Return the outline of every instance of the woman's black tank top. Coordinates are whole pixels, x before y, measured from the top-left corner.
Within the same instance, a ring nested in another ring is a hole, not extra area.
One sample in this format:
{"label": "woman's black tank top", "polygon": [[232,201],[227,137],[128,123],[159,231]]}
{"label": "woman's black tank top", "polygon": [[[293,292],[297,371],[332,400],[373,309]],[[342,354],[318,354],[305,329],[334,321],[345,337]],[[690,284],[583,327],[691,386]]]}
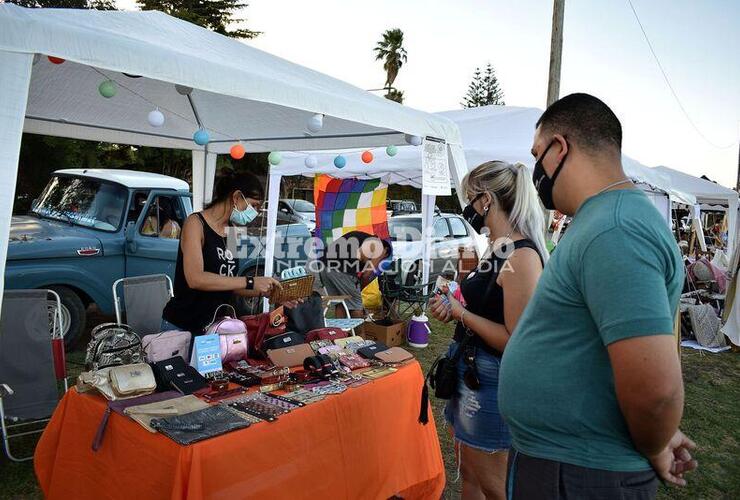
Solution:
{"label": "woman's black tank top", "polygon": [[[480,262],[477,268],[468,275],[460,284],[462,294],[466,303],[466,309],[472,313],[490,320],[504,326],[504,292],[502,287],[496,282],[500,272],[505,269],[507,259],[515,249],[524,248],[531,248],[540,253],[533,241],[526,239],[514,241],[513,248],[506,255],[498,256],[494,255]],[[482,349],[491,354],[499,357],[503,354],[489,345],[476,334],[467,344]],[[453,340],[460,342],[464,337],[467,329],[458,321]]]}
{"label": "woman's black tank top", "polygon": [[[177,258],[174,285],[174,297],[170,299],[163,312],[163,318],[173,324],[196,335],[201,333],[212,319],[217,307],[222,304],[229,304],[233,302],[233,294],[229,291],[204,291],[192,289],[188,286],[184,272],[182,248],[180,243]],[[196,213],[202,224],[204,237],[202,251],[204,271],[224,276],[237,276],[238,270],[238,260],[227,247],[225,238],[213,230],[204,218],[201,212]]]}

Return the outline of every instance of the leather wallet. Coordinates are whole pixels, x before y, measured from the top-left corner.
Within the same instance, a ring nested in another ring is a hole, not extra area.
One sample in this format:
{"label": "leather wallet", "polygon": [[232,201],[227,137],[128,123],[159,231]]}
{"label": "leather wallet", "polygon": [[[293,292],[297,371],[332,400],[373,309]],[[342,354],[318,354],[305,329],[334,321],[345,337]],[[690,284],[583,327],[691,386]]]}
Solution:
{"label": "leather wallet", "polygon": [[310,296],[313,290],[314,276],[311,274],[307,274],[309,275],[284,280],[280,280],[281,288],[274,288],[272,293],[269,298],[270,304],[281,304],[288,301],[293,301],[306,298]]}
{"label": "leather wallet", "polygon": [[266,338],[263,343],[262,348],[265,352],[272,350],[304,344],[306,342],[304,334],[290,331],[283,334],[275,336],[270,338]]}
{"label": "leather wallet", "polygon": [[271,349],[267,351],[268,358],[275,366],[284,367],[289,367],[302,366],[305,359],[314,355],[314,352],[309,344],[304,343],[293,346],[276,349]]}
{"label": "leather wallet", "polygon": [[191,394],[199,390],[208,386],[207,380],[193,367],[187,363],[179,355],[172,358],[154,363],[154,371],[158,381],[158,385],[169,389],[173,388],[183,394]]}
{"label": "leather wallet", "polygon": [[376,354],[385,350],[390,349],[384,343],[380,342],[375,342],[374,344],[363,347],[358,350],[357,354],[367,359],[376,359]]}
{"label": "leather wallet", "polygon": [[339,338],[334,340],[335,344],[343,348],[344,348],[351,344],[364,343],[364,338],[357,336],[349,336],[351,337]]}
{"label": "leather wallet", "polygon": [[375,358],[387,363],[393,364],[400,363],[413,359],[414,357],[411,353],[400,347],[391,347],[387,349],[382,351],[375,354]]}

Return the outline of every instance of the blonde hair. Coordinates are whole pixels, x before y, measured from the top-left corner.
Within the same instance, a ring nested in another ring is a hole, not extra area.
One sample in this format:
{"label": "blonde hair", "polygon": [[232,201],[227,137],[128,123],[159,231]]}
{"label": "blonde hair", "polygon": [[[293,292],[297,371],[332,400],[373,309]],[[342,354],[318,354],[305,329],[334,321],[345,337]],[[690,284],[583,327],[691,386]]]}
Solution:
{"label": "blonde hair", "polygon": [[467,198],[469,194],[476,196],[482,193],[489,193],[500,209],[506,213],[513,229],[534,242],[544,262],[548,262],[549,254],[545,242],[544,217],[537,193],[525,165],[521,163],[512,164],[502,161],[494,160],[482,164],[466,174],[461,183],[461,187],[464,191]]}

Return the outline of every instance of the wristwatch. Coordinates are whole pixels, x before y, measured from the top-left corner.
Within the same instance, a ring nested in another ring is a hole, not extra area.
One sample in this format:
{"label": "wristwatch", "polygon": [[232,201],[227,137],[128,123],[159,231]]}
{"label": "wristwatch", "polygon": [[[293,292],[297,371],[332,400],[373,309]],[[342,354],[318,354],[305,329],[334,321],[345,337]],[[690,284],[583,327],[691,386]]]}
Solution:
{"label": "wristwatch", "polygon": [[248,290],[253,290],[254,288],[255,283],[254,281],[254,277],[246,277],[246,284],[245,289]]}

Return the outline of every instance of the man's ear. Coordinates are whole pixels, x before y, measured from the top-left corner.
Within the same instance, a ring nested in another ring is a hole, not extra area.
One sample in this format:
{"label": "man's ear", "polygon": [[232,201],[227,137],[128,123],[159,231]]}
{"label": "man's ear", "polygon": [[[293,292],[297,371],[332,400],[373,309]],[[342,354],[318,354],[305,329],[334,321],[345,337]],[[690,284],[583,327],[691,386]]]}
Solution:
{"label": "man's ear", "polygon": [[562,161],[564,157],[568,154],[569,150],[569,144],[563,135],[559,134],[554,134],[553,140],[557,142],[560,147],[560,151],[558,151],[557,155],[557,159],[558,163]]}

